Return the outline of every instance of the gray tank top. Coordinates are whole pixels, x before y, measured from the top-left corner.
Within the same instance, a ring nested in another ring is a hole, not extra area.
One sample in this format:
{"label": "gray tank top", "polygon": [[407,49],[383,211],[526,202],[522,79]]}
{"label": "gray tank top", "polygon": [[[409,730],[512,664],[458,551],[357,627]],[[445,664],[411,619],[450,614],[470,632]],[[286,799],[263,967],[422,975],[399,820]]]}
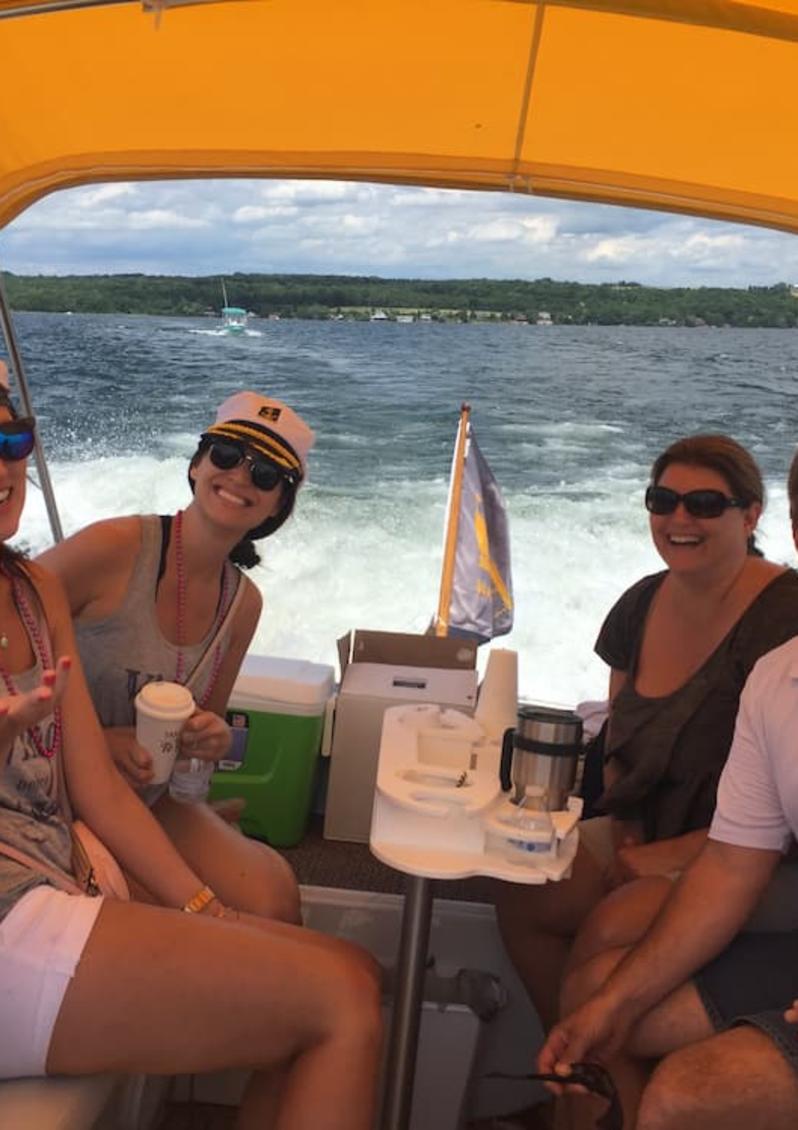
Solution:
{"label": "gray tank top", "polygon": [[[0,838],[9,845],[51,866],[72,874],[70,829],[59,794],[59,772],[57,759],[63,755],[59,747],[50,758],[41,755],[27,730],[14,743],[11,750],[0,755]],[[0,854],[0,920],[27,891],[48,881],[42,875]],[[41,684],[42,666],[38,659],[33,668],[14,676],[14,683],[21,694]],[[43,747],[49,748],[52,741],[54,720],[52,714],[38,725]],[[47,628],[35,597],[30,603],[43,639],[47,637]],[[0,693],[6,693],[0,682]]]}
{"label": "gray tank top", "polygon": [[[75,627],[77,643],[92,698],[103,727],[135,725],[134,698],[143,685],[158,680],[174,681],[179,649],[163,636],[157,621],[155,601],[163,542],[161,520],[157,515],[141,516],[141,545],[125,598],[117,610],[102,620],[76,620]],[[211,659],[218,642],[222,659],[229,645],[231,620],[218,627],[244,579],[236,567],[229,560],[224,565],[227,583],[225,604],[205,638],[197,644],[183,647],[185,669],[189,674],[185,681],[199,705],[208,692],[215,666]],[[164,791],[163,786],[141,789],[142,798],[151,803]]]}

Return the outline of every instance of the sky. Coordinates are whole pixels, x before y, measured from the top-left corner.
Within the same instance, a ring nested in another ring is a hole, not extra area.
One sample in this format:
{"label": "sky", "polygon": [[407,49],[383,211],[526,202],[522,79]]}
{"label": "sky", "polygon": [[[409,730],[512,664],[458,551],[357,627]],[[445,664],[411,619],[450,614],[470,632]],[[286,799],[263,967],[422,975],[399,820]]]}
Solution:
{"label": "sky", "polygon": [[238,180],[107,184],[58,192],[35,204],[0,233],[0,267],[21,274],[97,274],[120,273],[227,275],[237,272],[334,274],[410,278],[549,278],[593,283],[627,281],[659,286],[743,286],[798,282],[798,238],[783,232],[669,214],[508,194],[323,181]]}

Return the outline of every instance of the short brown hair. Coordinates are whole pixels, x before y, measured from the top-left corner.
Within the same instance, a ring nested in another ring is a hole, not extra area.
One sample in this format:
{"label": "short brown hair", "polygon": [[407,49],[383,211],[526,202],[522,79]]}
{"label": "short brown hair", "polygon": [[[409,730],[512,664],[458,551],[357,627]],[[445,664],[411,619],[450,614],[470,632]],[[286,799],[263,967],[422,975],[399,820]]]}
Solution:
{"label": "short brown hair", "polygon": [[[760,469],[750,452],[735,440],[725,434],[701,434],[676,440],[654,462],[651,473],[651,483],[656,485],[668,466],[676,463],[706,468],[716,472],[724,478],[732,494],[746,508],[757,501],[764,509],[765,501],[765,489]],[[748,539],[748,554],[762,556],[761,550],[757,547],[754,533]],[[791,471],[791,482],[794,471],[798,490],[798,468],[794,459]]]}
{"label": "short brown hair", "polygon": [[[654,462],[651,473],[651,483],[656,485],[668,466],[676,463],[707,468],[721,475],[725,480],[732,494],[746,507],[755,502],[765,505],[765,487],[760,470],[752,455],[745,448],[732,438],[723,434],[701,434],[680,439],[671,444]],[[798,481],[798,468],[795,475]]]}

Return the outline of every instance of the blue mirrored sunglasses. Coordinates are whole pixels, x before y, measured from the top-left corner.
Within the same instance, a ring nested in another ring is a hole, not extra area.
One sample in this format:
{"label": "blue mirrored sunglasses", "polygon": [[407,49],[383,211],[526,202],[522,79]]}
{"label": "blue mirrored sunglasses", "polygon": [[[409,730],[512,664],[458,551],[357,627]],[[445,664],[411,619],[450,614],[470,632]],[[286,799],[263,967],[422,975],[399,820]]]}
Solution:
{"label": "blue mirrored sunglasses", "polygon": [[0,423],[0,460],[8,462],[18,462],[28,457],[34,448],[35,440],[35,420],[31,417],[27,417]]}

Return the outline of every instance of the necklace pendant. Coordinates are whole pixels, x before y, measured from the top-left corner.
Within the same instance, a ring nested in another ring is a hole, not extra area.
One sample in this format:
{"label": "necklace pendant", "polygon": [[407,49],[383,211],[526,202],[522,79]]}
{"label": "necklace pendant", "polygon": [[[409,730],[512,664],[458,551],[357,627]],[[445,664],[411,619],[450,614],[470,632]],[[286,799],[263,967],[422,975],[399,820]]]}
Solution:
{"label": "necklace pendant", "polygon": [[0,649],[5,650],[9,647],[9,640],[7,634],[3,631],[0,635]]}

